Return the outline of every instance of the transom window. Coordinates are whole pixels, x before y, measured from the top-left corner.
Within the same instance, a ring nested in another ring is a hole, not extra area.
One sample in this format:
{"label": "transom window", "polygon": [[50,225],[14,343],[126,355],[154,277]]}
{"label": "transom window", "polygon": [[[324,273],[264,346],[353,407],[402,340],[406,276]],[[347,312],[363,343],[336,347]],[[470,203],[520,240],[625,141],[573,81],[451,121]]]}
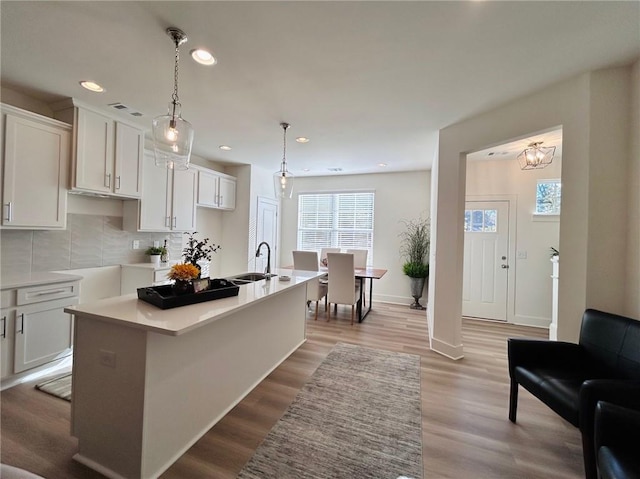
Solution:
{"label": "transom window", "polygon": [[561,199],[561,184],[560,179],[549,179],[545,180],[537,180],[536,197],[536,209],[534,213],[542,215],[560,215]]}
{"label": "transom window", "polygon": [[497,232],[497,209],[473,209],[471,210],[465,210],[464,221],[464,232]]}
{"label": "transom window", "polygon": [[327,193],[299,194],[297,246],[298,250],[317,251],[320,256],[321,248],[331,247],[345,249],[368,249],[368,265],[373,263],[374,202],[375,192],[342,192],[340,193]]}

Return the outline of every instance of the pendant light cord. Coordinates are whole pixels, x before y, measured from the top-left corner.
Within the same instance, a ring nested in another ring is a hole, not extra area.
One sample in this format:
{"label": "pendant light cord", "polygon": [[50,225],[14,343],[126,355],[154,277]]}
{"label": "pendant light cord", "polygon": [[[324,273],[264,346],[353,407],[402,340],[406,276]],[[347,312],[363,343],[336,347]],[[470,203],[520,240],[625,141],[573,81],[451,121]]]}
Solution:
{"label": "pendant light cord", "polygon": [[284,174],[286,171],[286,136],[287,130],[290,125],[287,123],[281,123],[281,125],[284,131],[283,138],[283,156],[281,168],[281,172]]}

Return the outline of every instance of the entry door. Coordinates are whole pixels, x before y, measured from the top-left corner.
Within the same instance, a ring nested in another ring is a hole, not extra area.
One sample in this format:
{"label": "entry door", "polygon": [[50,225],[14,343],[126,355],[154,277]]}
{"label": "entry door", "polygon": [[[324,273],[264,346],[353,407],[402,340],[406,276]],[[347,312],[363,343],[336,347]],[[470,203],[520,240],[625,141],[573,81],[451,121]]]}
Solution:
{"label": "entry door", "polygon": [[477,202],[466,202],[465,213],[465,223],[463,279],[463,294],[462,315],[466,316],[506,321],[508,280],[509,224],[509,201],[493,201]]}
{"label": "entry door", "polygon": [[[277,227],[278,205],[278,201],[268,198],[258,197],[256,232],[256,248],[262,241],[266,241],[269,245],[271,249],[271,268],[273,272],[276,267],[277,249]],[[264,272],[267,264],[267,249],[263,246],[261,250],[262,255],[256,259],[256,267],[255,271],[260,272]]]}

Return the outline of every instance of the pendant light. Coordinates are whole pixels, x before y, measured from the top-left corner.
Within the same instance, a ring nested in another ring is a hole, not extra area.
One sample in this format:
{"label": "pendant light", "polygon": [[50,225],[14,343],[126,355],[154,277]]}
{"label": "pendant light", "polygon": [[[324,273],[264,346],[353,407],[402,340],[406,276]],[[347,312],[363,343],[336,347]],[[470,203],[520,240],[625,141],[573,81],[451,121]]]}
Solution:
{"label": "pendant light", "polygon": [[286,155],[286,134],[287,130],[290,126],[289,124],[284,122],[279,124],[284,129],[283,152],[283,156],[281,164],[281,169],[274,174],[274,191],[277,198],[289,199],[292,197],[294,176],[287,170]]}
{"label": "pendant light", "polygon": [[539,146],[544,142],[531,142],[526,149],[518,155],[517,159],[519,162],[522,170],[539,169],[545,168],[547,166],[552,163],[556,147],[543,147]]}
{"label": "pendant light", "polygon": [[153,119],[153,135],[156,166],[183,170],[188,169],[194,134],[191,124],[181,117],[181,106],[178,95],[179,47],[188,40],[184,32],[176,28],[168,28],[166,32],[174,42],[175,46],[174,89],[168,111],[166,115],[159,116]]}

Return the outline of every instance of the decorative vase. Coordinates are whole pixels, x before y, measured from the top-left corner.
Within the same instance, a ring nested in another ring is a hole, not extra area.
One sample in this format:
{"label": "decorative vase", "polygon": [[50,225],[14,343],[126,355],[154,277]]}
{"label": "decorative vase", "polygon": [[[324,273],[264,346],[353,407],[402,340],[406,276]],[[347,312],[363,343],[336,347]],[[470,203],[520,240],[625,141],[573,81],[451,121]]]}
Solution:
{"label": "decorative vase", "polygon": [[172,288],[175,295],[183,295],[192,292],[192,285],[191,281],[185,280],[175,280],[175,283],[174,283]]}
{"label": "decorative vase", "polygon": [[410,280],[411,296],[414,298],[415,302],[409,306],[412,309],[421,310],[425,310],[426,308],[420,304],[419,299],[421,298],[424,287],[425,281],[425,277],[417,278],[411,277]]}

